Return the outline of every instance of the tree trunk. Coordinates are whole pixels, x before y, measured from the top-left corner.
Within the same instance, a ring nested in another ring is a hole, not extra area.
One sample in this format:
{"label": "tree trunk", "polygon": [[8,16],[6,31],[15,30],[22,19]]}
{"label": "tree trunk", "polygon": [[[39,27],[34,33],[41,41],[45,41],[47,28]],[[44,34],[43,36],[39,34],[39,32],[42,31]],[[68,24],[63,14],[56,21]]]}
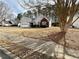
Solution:
{"label": "tree trunk", "polygon": [[62,59],[65,59],[65,55],[66,43],[66,37],[65,37],[68,29],[67,26],[64,27],[60,30],[64,33],[65,33],[63,37],[63,55]]}
{"label": "tree trunk", "polygon": [[66,45],[66,39],[64,34],[63,41],[63,58],[61,59],[65,59],[65,51],[66,47],[65,49]]}

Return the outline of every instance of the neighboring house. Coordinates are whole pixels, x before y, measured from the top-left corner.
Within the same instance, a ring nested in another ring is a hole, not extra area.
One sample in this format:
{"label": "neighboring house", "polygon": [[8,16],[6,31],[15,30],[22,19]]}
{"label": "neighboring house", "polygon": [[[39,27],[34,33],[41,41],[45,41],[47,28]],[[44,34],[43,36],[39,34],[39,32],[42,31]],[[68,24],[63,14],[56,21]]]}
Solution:
{"label": "neighboring house", "polygon": [[49,22],[47,18],[41,15],[39,17],[38,15],[36,19],[33,19],[23,16],[18,24],[19,27],[48,27],[49,26]]}
{"label": "neighboring house", "polygon": [[3,21],[2,19],[1,25],[4,26],[12,26],[12,22],[8,19],[4,19]]}
{"label": "neighboring house", "polygon": [[2,26],[15,26],[16,25],[16,21],[13,19],[14,20],[9,19],[5,19],[1,21],[0,24]]}
{"label": "neighboring house", "polygon": [[79,18],[79,14],[76,14],[73,19],[74,19],[74,20],[78,18],[78,19],[75,23],[74,21],[73,27],[74,25],[74,28],[79,28],[79,20],[78,16]]}

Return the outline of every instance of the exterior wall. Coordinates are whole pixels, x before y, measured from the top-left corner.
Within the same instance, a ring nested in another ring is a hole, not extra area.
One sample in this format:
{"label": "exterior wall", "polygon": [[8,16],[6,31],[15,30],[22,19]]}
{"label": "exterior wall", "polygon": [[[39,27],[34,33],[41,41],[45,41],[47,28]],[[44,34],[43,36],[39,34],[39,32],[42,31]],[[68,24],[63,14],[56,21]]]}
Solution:
{"label": "exterior wall", "polygon": [[[74,27],[79,28],[79,18],[73,25]],[[79,17],[77,14],[74,18],[74,20],[78,17]]]}
{"label": "exterior wall", "polygon": [[18,26],[23,27],[30,27],[30,24],[31,22],[33,20],[27,17],[22,17],[18,25]]}
{"label": "exterior wall", "polygon": [[79,20],[78,16],[79,18],[79,14],[78,13],[74,16],[73,20],[76,20],[78,17],[78,19],[78,20],[74,22],[73,26],[76,28],[79,28]]}

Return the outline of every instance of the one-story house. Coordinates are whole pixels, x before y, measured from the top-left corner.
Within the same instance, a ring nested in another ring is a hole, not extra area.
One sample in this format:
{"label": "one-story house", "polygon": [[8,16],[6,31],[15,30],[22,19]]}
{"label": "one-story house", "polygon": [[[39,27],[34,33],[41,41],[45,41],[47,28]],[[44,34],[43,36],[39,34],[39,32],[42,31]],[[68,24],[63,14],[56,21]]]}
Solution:
{"label": "one-story house", "polygon": [[35,19],[33,19],[23,16],[18,24],[19,27],[48,27],[49,26],[49,22],[47,18],[42,15],[37,16]]}
{"label": "one-story house", "polygon": [[[48,18],[42,15],[38,15],[35,19],[32,19],[25,16],[22,17],[18,24],[18,26],[23,27],[48,27],[49,25],[49,28],[51,24],[55,26],[58,26],[59,25],[58,20],[56,16],[53,16],[53,18],[51,18],[50,17],[51,21],[48,19],[50,18]],[[79,19],[72,25],[76,28],[79,28]],[[75,20],[78,16],[79,17],[79,14],[76,14],[73,19]]]}

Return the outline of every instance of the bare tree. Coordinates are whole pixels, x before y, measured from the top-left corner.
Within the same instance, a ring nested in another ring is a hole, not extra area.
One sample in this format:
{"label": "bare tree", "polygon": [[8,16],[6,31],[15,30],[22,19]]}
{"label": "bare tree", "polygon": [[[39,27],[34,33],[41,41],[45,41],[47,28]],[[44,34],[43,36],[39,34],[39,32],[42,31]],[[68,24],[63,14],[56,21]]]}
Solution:
{"label": "bare tree", "polygon": [[8,18],[8,16],[11,16],[11,12],[12,13],[10,9],[7,4],[1,1],[0,2],[0,22],[4,19]]}
{"label": "bare tree", "polygon": [[[59,38],[55,38],[60,40],[63,39],[63,50],[64,54],[63,52],[63,58],[61,59],[65,59],[64,55],[65,57],[65,53],[66,41],[65,36],[68,30],[69,26],[73,24],[76,20],[78,20],[79,17],[74,20],[75,19],[73,19],[76,14],[79,10],[79,1],[77,0],[53,0],[55,4],[55,10],[54,10],[56,15],[58,18],[59,22],[59,26],[61,30],[60,34],[61,32],[62,34],[63,35],[59,37],[61,38],[57,37]],[[55,36],[59,36],[59,34],[57,35]]]}
{"label": "bare tree", "polygon": [[[73,22],[73,18],[75,15],[79,10],[79,2],[76,1],[78,0],[54,0],[55,4],[55,12],[57,17],[58,17],[60,25],[60,27],[62,31],[66,31],[67,29],[75,20]],[[79,17],[78,16],[78,18],[79,18]]]}

